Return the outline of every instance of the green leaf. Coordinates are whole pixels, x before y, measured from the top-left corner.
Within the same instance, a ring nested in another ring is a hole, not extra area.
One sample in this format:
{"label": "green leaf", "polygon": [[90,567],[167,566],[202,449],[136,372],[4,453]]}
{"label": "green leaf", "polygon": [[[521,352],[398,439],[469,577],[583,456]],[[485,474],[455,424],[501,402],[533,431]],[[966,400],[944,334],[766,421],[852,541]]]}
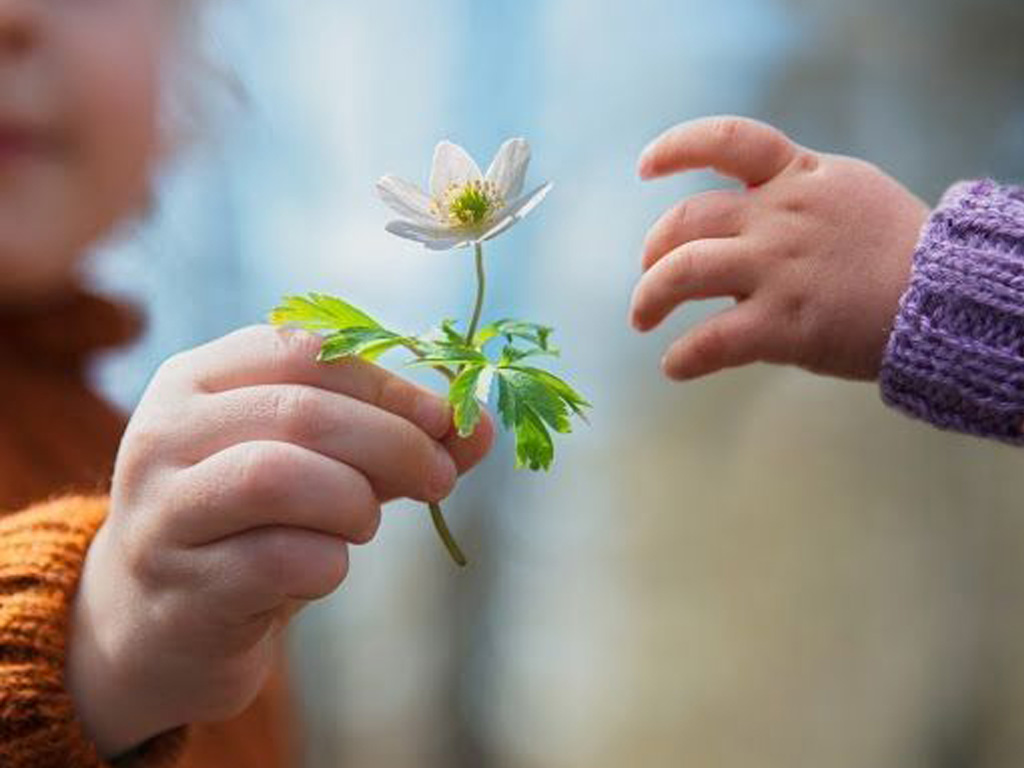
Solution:
{"label": "green leaf", "polygon": [[517,426],[516,433],[516,465],[519,469],[524,467],[534,471],[549,470],[554,458],[554,446],[550,434],[541,420],[533,411],[527,410]]}
{"label": "green leaf", "polygon": [[515,431],[516,443],[517,467],[528,467],[534,470],[550,468],[554,455],[554,447],[548,428],[561,433],[571,432],[567,406],[559,396],[536,377],[526,372],[509,368],[499,368],[497,372],[499,393],[498,410],[505,428]]}
{"label": "green leaf", "polygon": [[360,357],[370,360],[375,360],[390,349],[406,343],[407,338],[381,328],[366,328],[356,327],[342,330],[327,336],[324,340],[318,359],[323,362],[329,362],[349,357]]}
{"label": "green leaf", "polygon": [[519,408],[526,408],[537,414],[546,424],[559,433],[571,433],[571,426],[566,405],[558,394],[533,375],[524,371],[510,368],[499,369],[499,376],[506,382],[519,403]]}
{"label": "green leaf", "polygon": [[291,324],[310,330],[346,330],[352,328],[381,328],[380,324],[368,315],[352,305],[335,297],[318,293],[310,293],[305,296],[285,296],[280,305],[270,312],[269,321],[275,325]]}
{"label": "green leaf", "polygon": [[440,329],[448,344],[464,346],[466,344],[465,339],[455,328],[455,321],[451,319],[446,319],[441,324]]}
{"label": "green leaf", "polygon": [[449,393],[449,399],[454,411],[454,422],[461,437],[467,437],[472,435],[481,417],[481,401],[480,392],[482,384],[485,380],[489,381],[488,370],[493,370],[490,365],[477,363],[467,366],[452,382]]}
{"label": "green leaf", "polygon": [[539,368],[524,366],[515,366],[514,369],[528,374],[536,378],[556,393],[573,411],[579,417],[586,421],[585,409],[592,407],[590,403],[578,392],[564,380],[549,372]]}
{"label": "green leaf", "polygon": [[528,468],[534,471],[549,469],[554,459],[554,446],[549,432],[543,421],[522,397],[521,393],[503,372],[499,371],[498,380],[499,399],[498,408],[504,426],[515,434],[517,468]]}
{"label": "green leaf", "polygon": [[581,417],[590,404],[565,381],[550,373],[539,368],[511,366],[497,368],[495,374],[498,380],[498,411],[504,426],[516,434],[516,467],[527,467],[534,470],[550,468],[554,457],[554,446],[550,432],[567,433],[571,432],[570,411]]}
{"label": "green leaf", "polygon": [[525,340],[544,352],[554,351],[549,344],[550,337],[553,332],[551,327],[529,322],[512,319],[504,319],[488,325],[478,331],[474,339],[474,345],[479,348],[498,336],[505,336],[510,342],[514,339]]}
{"label": "green leaf", "polygon": [[501,367],[511,367],[523,360],[532,357],[545,356],[558,357],[558,350],[544,350],[538,347],[532,347],[527,349],[523,349],[510,345],[506,345],[502,350],[498,364]]}
{"label": "green leaf", "polygon": [[422,357],[409,363],[408,367],[417,367],[441,365],[458,366],[488,363],[487,359],[481,352],[466,345],[460,336],[456,342],[429,340],[429,338],[421,337],[414,342]]}

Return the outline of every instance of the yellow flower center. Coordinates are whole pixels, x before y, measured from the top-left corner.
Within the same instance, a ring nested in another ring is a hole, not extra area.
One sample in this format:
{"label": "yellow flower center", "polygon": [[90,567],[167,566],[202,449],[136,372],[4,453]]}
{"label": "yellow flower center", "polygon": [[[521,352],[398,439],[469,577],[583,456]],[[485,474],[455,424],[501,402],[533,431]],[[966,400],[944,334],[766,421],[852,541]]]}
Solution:
{"label": "yellow flower center", "polygon": [[464,228],[473,228],[482,225],[496,212],[505,207],[505,201],[493,182],[476,180],[460,184],[452,184],[445,191],[439,200],[434,202],[434,213],[444,226]]}

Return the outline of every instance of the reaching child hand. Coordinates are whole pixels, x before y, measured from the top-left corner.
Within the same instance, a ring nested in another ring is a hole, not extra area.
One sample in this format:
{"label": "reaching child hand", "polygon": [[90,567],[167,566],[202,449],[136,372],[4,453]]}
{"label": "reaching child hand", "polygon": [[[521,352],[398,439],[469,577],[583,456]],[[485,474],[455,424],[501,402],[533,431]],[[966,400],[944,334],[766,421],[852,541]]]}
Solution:
{"label": "reaching child hand", "polygon": [[74,610],[68,676],[77,711],[89,733],[106,755],[116,755],[154,735],[186,723],[226,719],[244,708],[257,694],[272,663],[273,637],[299,607],[337,589],[348,570],[347,544],[369,542],[380,524],[380,503],[399,496],[438,502],[451,492],[458,474],[476,464],[488,450],[494,429],[486,418],[471,439],[456,438],[447,401],[371,364],[356,360],[327,365],[315,361],[321,338],[312,334],[252,326],[170,359],[158,371],[128,427],[118,455],[109,517],[89,551]]}
{"label": "reaching child hand", "polygon": [[733,296],[737,304],[701,324],[672,345],[662,361],[665,374],[674,379],[690,379],[757,361],[797,365],[819,373],[868,381],[876,378],[901,297],[908,284],[915,245],[930,211],[924,203],[879,169],[858,159],[814,152],[798,145],[771,126],[741,118],[708,118],[678,125],[654,141],[641,155],[638,171],[644,180],[708,167],[746,183],[746,189],[705,192],[680,202],[661,217],[648,233],[642,259],[644,273],[634,292],[631,310],[633,326],[644,332],[654,328],[686,300]]}

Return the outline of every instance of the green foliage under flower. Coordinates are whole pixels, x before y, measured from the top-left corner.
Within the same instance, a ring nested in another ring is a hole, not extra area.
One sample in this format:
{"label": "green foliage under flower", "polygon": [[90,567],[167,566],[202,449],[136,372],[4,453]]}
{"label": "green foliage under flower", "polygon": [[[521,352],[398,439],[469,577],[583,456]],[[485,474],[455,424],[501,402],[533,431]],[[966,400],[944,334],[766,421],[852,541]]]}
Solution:
{"label": "green foliage under flower", "polygon": [[504,427],[515,434],[517,467],[535,470],[549,470],[554,458],[554,443],[551,433],[571,433],[573,416],[584,418],[589,404],[571,385],[552,373],[528,362],[541,358],[558,357],[558,350],[550,344],[552,328],[509,318],[481,327],[469,341],[451,320],[425,335],[411,336],[388,330],[367,314],[341,299],[315,292],[305,296],[287,296],[269,317],[272,323],[326,333],[319,358],[326,363],[354,356],[373,361],[389,350],[402,347],[414,355],[408,366],[435,368],[450,381],[448,398],[453,408],[455,426],[462,437],[472,435],[493,390],[497,388],[497,411]]}

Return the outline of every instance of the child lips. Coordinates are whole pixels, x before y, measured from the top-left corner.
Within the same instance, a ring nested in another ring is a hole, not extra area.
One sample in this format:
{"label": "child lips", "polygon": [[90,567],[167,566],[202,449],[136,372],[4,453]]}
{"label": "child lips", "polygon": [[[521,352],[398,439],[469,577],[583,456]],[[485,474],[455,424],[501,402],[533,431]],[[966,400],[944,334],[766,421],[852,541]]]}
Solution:
{"label": "child lips", "polygon": [[45,131],[26,123],[13,120],[0,120],[0,159],[9,160],[39,156],[48,152],[53,146],[53,142]]}

